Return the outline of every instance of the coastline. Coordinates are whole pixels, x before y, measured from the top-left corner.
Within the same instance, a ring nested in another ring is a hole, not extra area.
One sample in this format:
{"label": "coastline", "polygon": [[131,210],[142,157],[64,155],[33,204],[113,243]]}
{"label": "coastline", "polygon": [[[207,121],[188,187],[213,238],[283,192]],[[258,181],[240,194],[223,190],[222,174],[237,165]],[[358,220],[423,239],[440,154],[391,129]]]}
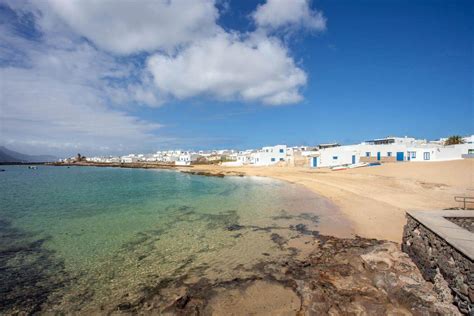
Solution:
{"label": "coastline", "polygon": [[258,176],[271,178],[301,185],[313,192],[328,199],[339,208],[343,216],[351,222],[355,234],[362,237],[401,242],[403,227],[406,223],[405,214],[406,210],[436,210],[460,206],[454,200],[455,195],[474,195],[474,159],[441,162],[389,163],[380,166],[352,169],[334,172],[328,169],[312,169],[305,167],[291,167],[275,166],[261,167],[249,166],[229,167],[215,164],[206,165],[177,166],[169,164],[136,163],[130,164],[85,163],[61,164],[51,164],[57,166],[85,166],[154,169],[168,169],[198,175],[223,177],[228,176]]}
{"label": "coastline", "polygon": [[[100,306],[101,311],[136,313],[151,311],[177,314],[214,313],[269,312],[293,314],[310,312],[344,314],[360,311],[370,314],[385,314],[389,313],[410,314],[415,308],[419,311],[448,315],[458,315],[450,297],[443,297],[433,290],[433,286],[424,280],[418,269],[407,255],[401,252],[399,243],[358,237],[346,238],[335,237],[307,229],[302,225],[289,225],[291,235],[282,234],[281,227],[262,227],[240,224],[226,227],[236,236],[246,236],[246,231],[261,231],[284,255],[271,257],[268,253],[262,253],[262,259],[249,266],[242,266],[229,275],[218,274],[216,279],[205,277],[199,269],[177,274],[172,278],[165,278],[143,289],[143,292],[126,294],[113,304]],[[458,162],[441,165],[416,165],[419,170],[417,177],[406,175],[412,165],[404,164],[361,169],[343,173],[302,168],[270,167],[248,167],[230,168],[218,166],[171,167],[177,171],[205,176],[254,176],[270,178],[293,183],[332,202],[342,211],[340,215],[360,221],[362,225],[369,225],[359,213],[352,213],[350,208],[343,209],[329,193],[334,192],[348,199],[357,198],[365,215],[373,216],[373,202],[386,199],[385,190],[391,191],[395,200],[401,199],[400,190],[408,197],[413,193],[419,194],[420,186],[445,198],[461,186],[467,188],[472,181],[465,167],[471,168],[471,164]],[[431,177],[429,172],[433,167],[447,169],[448,174],[454,174],[454,179],[432,178],[445,184],[426,180]],[[366,191],[369,179],[377,187],[379,196],[368,198],[356,190]],[[82,312],[97,312],[97,306],[85,306]],[[393,217],[381,218],[387,223],[394,222]],[[132,168],[150,169],[135,164]],[[468,177],[462,177],[456,173],[456,169]],[[290,214],[284,214],[281,219],[286,220]],[[67,305],[54,307],[68,309]],[[356,181],[357,187],[348,186]],[[398,184],[399,188],[391,186],[394,182]],[[426,191],[420,195],[426,199]],[[99,167],[118,167],[103,165]],[[367,235],[373,234],[369,229]],[[358,204],[350,204],[354,208]]]}
{"label": "coastline", "polygon": [[[460,206],[454,200],[455,195],[474,195],[474,160],[459,160],[442,162],[392,163],[376,167],[360,168],[335,172],[327,169],[319,170],[297,167],[282,167],[278,166],[264,167],[227,167],[216,165],[206,165],[194,166],[193,173],[223,176],[260,176],[273,178],[302,185],[315,193],[327,198],[337,206],[345,217],[351,221],[356,234],[362,237],[394,241],[400,243],[404,226],[406,222],[405,215],[406,210],[436,210]],[[187,168],[176,168],[181,171]]]}

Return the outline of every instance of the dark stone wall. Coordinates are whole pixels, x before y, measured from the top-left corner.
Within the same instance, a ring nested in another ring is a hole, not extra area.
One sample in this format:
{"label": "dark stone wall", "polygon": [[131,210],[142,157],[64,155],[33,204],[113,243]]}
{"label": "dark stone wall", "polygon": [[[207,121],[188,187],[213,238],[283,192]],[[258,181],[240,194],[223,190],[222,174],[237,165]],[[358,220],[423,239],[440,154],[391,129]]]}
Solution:
{"label": "dark stone wall", "polygon": [[415,219],[407,214],[407,223],[404,228],[402,250],[408,254],[421,271],[424,278],[429,281],[435,283],[437,275],[441,275],[448,284],[452,292],[456,304],[461,312],[470,315],[474,315],[474,262],[458,251],[450,245],[443,239],[421,224]]}

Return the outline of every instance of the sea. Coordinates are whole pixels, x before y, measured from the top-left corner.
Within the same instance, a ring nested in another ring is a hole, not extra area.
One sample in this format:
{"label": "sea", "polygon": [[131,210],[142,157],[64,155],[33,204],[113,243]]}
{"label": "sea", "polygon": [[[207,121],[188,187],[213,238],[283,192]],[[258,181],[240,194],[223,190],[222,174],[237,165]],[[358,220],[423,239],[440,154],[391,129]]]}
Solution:
{"label": "sea", "polygon": [[204,280],[210,282],[236,279],[258,273],[256,267],[271,261],[298,254],[300,245],[306,245],[320,235],[349,231],[349,224],[331,202],[298,185],[262,177],[249,177],[227,176],[222,178],[187,174],[174,170],[51,166],[39,165],[36,170],[23,166],[1,166],[0,179],[0,314],[23,313],[102,313],[134,307],[140,310],[152,296],[161,309],[172,303],[190,284]]}

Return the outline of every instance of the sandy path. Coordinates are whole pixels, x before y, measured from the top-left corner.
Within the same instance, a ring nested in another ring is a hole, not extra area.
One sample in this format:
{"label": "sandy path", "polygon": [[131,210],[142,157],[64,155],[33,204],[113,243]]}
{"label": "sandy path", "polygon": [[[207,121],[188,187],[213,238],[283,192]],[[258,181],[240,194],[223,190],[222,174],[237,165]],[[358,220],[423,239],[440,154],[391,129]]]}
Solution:
{"label": "sandy path", "polygon": [[410,209],[434,210],[450,207],[459,206],[453,199],[455,195],[465,195],[474,196],[474,159],[444,162],[436,162],[394,163],[381,166],[339,171],[317,170],[306,168],[278,167],[247,167],[196,166],[193,171],[200,170],[209,172],[244,173],[248,175],[265,176],[300,184],[332,200],[352,223],[357,234],[364,237],[384,239],[400,242],[405,221],[405,210]]}

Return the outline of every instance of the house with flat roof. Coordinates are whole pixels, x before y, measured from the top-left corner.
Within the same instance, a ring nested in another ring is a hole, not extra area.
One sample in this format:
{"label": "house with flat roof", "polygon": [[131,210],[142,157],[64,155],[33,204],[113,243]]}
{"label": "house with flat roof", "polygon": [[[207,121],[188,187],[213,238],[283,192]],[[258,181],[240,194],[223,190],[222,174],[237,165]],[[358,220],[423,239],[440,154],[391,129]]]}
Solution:
{"label": "house with flat roof", "polygon": [[[383,162],[426,161],[440,161],[462,159],[471,152],[474,152],[474,143],[469,143],[447,146],[439,143],[429,142],[408,137],[389,137],[377,139],[369,140],[356,145],[350,145],[322,148],[310,158],[310,167],[330,167],[355,164],[363,162],[369,163],[374,162]],[[468,136],[464,139],[471,139]]]}

